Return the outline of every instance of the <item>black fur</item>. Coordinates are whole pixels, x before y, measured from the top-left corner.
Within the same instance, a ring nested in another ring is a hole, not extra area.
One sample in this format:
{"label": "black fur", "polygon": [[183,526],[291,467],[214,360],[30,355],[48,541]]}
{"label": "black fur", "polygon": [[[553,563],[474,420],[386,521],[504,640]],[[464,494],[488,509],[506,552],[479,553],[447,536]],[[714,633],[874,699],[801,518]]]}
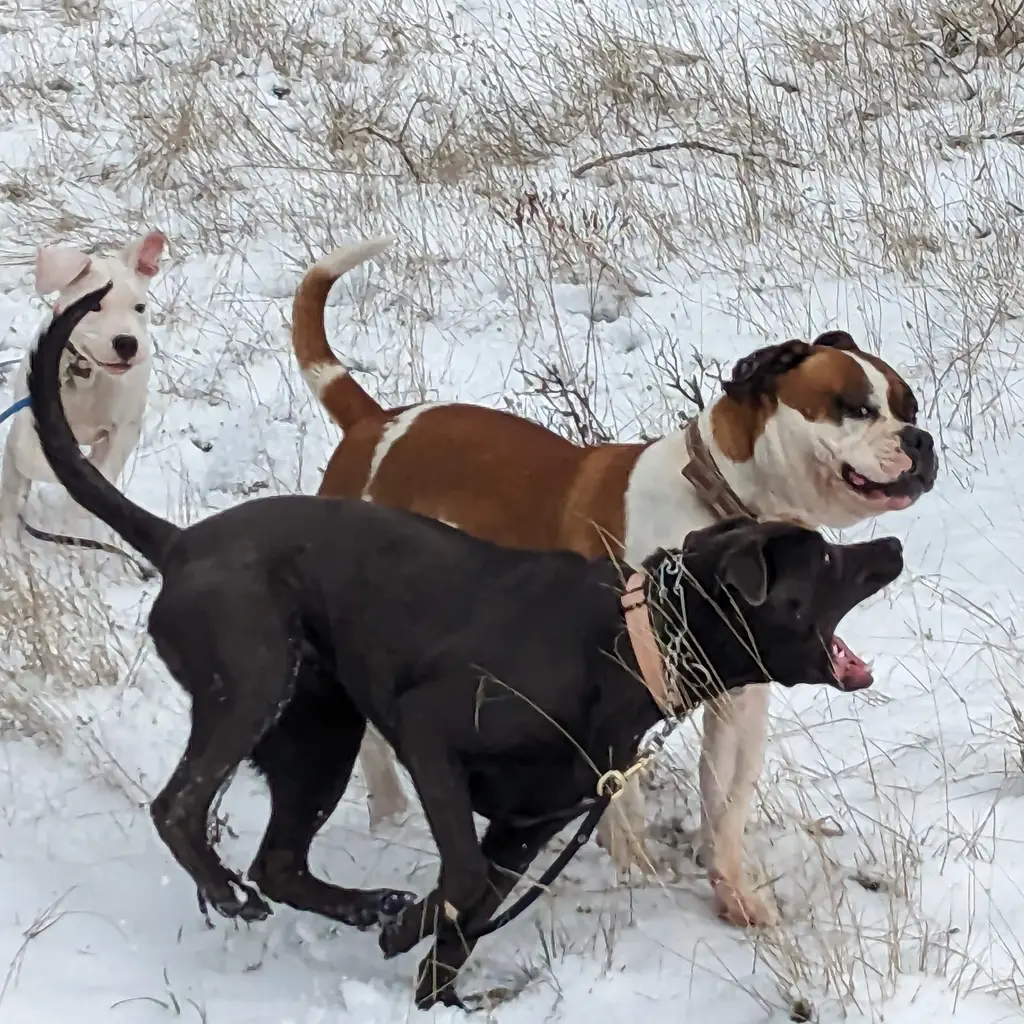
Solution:
{"label": "black fur", "polygon": [[[135,506],[94,470],[81,453],[63,417],[58,376],[60,353],[75,325],[106,293],[101,289],[67,308],[44,333],[30,361],[29,390],[41,446],[57,477],[75,500],[105,521],[162,570],[164,580],[149,617],[149,632],[169,671],[192,698],[191,732],[183,757],[151,808],[156,829],[208,904],[227,916],[256,921],[271,912],[264,897],[359,927],[380,926],[380,946],[388,957],[409,950],[426,934],[436,935],[433,949],[421,966],[416,1002],[458,1004],[453,981],[472,949],[459,930],[488,921],[541,849],[578,811],[602,771],[629,767],[642,737],[662,716],[638,675],[621,612],[622,568],[608,559],[504,549],[423,517],[355,501],[300,496],[256,499],[181,530]],[[794,525],[736,520],[689,534],[684,550],[658,552],[647,560],[647,598],[684,708],[725,688],[773,679],[834,683],[827,647],[842,614],[895,578],[902,567],[900,542],[890,539],[840,547]],[[310,844],[346,789],[367,720],[379,728],[411,775],[440,854],[438,887],[421,901],[399,891],[346,889],[318,880],[307,869]],[[206,825],[214,795],[246,758],[265,776],[273,803],[269,823],[249,875],[262,894],[223,866],[209,842]],[[474,833],[473,811],[490,820],[482,841]],[[447,904],[459,911],[454,924],[443,912]]]}

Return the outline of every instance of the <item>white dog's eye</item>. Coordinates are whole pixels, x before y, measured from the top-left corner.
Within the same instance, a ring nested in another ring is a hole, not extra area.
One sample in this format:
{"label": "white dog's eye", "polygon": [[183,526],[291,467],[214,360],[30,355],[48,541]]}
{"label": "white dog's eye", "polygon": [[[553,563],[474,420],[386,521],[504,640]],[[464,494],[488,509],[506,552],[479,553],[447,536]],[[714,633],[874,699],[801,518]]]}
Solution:
{"label": "white dog's eye", "polygon": [[141,314],[146,311],[146,305],[143,303],[137,303],[134,308],[136,312]]}

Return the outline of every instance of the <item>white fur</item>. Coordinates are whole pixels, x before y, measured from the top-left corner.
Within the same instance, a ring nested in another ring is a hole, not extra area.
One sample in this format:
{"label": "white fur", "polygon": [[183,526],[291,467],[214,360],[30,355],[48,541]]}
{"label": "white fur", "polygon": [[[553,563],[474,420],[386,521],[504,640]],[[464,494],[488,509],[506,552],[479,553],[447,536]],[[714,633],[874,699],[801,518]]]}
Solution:
{"label": "white fur", "polygon": [[319,271],[333,279],[339,278],[364,262],[386,251],[396,241],[396,236],[380,236],[355,243],[340,245],[314,264],[313,271]]}
{"label": "white fur", "polygon": [[[110,482],[116,482],[140,436],[147,398],[151,351],[148,327],[148,295],[150,280],[157,272],[166,239],[157,232],[150,232],[111,257],[89,256],[69,247],[49,247],[37,251],[35,272],[37,289],[42,293],[58,290],[57,310],[108,282],[114,282],[111,291],[103,298],[101,311],[86,315],[70,338],[91,372],[87,379],[65,373],[73,358],[66,352],[62,359],[62,399],[70,426],[81,445],[90,447],[89,458]],[[38,442],[29,410],[15,414],[7,435],[0,478],[0,534],[9,539],[17,537],[19,516],[33,482],[55,482]],[[28,354],[16,377],[13,395],[3,408],[27,395]],[[133,337],[138,347],[128,358],[114,350],[114,338]],[[51,320],[49,313],[41,329]]]}
{"label": "white fur", "polygon": [[435,402],[417,405],[401,413],[389,422],[382,432],[373,452],[369,470],[362,497],[366,501],[372,501],[372,488],[377,473],[396,443],[404,437],[421,415],[431,410],[441,408],[451,403]]}
{"label": "white fur", "polygon": [[348,376],[348,371],[343,366],[336,364],[318,363],[302,369],[301,373],[308,388],[318,399],[322,399],[323,394],[331,384],[338,379]]}

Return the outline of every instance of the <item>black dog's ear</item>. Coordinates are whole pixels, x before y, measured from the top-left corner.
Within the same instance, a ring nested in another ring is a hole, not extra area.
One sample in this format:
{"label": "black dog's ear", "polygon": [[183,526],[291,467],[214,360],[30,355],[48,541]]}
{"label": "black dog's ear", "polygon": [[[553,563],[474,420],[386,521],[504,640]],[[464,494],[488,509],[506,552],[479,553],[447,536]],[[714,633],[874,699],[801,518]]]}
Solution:
{"label": "black dog's ear", "polygon": [[850,334],[844,331],[838,330],[831,330],[823,333],[816,338],[813,344],[829,347],[844,351],[849,351],[860,352],[859,348]]}
{"label": "black dog's ear", "polygon": [[768,584],[768,571],[764,553],[764,542],[767,538],[763,535],[755,535],[747,538],[742,542],[730,548],[723,557],[719,566],[719,577],[722,583],[736,591],[748,605],[756,607],[764,604],[767,596]]}
{"label": "black dog's ear", "polygon": [[804,525],[784,519],[757,522],[747,521],[739,529],[735,536],[726,541],[728,545],[719,563],[718,575],[721,582],[737,591],[750,606],[761,606],[767,600],[769,585],[769,575],[765,552],[766,547],[774,540],[784,537],[794,537],[814,532]]}
{"label": "black dog's ear", "polygon": [[801,364],[812,353],[812,346],[802,340],[790,340],[780,344],[763,348],[740,360],[734,366],[731,378],[723,383],[723,391],[730,398],[740,401],[765,393],[771,393],[775,387],[776,378]]}
{"label": "black dog's ear", "polygon": [[720,537],[726,534],[750,528],[750,520],[745,516],[731,516],[716,521],[710,525],[694,530],[687,534],[683,541],[682,549],[684,553],[693,553],[700,550],[711,539]]}

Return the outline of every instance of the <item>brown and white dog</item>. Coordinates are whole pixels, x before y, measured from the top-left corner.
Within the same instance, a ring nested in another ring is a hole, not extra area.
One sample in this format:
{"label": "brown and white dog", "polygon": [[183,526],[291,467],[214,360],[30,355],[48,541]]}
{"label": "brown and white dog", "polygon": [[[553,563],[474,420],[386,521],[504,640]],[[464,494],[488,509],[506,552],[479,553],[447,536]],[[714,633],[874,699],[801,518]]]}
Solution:
{"label": "brown and white dog", "polygon": [[[810,344],[797,340],[761,349],[739,362],[721,394],[698,418],[691,434],[683,429],[653,442],[580,447],[537,424],[502,411],[459,403],[427,403],[385,410],[350,376],[329,348],[323,310],[332,284],[344,273],[386,249],[392,240],[380,238],[337,249],[309,269],[294,298],[293,346],[305,380],[345,435],[326,467],[320,495],[354,496],[428,515],[495,542],[524,549],[567,548],[592,556],[614,552],[634,566],[657,548],[679,545],[688,532],[717,518],[706,493],[694,488],[691,462],[700,454],[703,478],[734,506],[762,518],[791,518],[812,527],[842,528],[889,510],[906,508],[934,485],[937,468],[932,436],[916,427],[917,402],[908,384],[884,361],[861,351],[846,332],[830,332]],[[743,833],[763,757],[770,688],[759,684],[721,699],[706,713],[699,774],[702,812],[699,854],[713,884],[717,912],[733,924],[768,925],[775,911],[754,893],[743,866]],[[405,809],[406,801],[388,749],[378,737],[368,733],[361,754],[373,822]],[[642,837],[643,817],[639,791],[633,791],[631,810],[605,824],[602,843],[622,866],[648,863],[643,843],[626,838],[629,828]],[[871,684],[869,668],[844,646],[847,689]]]}

